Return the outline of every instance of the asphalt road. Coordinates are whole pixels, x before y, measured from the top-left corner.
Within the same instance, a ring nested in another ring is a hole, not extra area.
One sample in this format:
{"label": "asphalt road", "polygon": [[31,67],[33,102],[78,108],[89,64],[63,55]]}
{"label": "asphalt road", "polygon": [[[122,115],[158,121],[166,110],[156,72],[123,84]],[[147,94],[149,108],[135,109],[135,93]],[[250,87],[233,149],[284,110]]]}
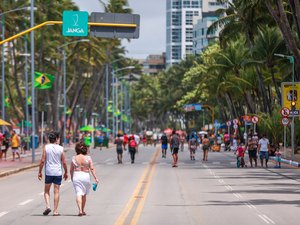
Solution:
{"label": "asphalt road", "polygon": [[[88,197],[86,210],[87,216],[79,217],[75,199],[75,195],[71,181],[62,182],[59,212],[61,216],[53,217],[51,213],[47,216],[41,215],[45,207],[43,196],[43,182],[37,180],[37,168],[6,177],[0,179],[1,200],[0,205],[0,225],[70,224],[75,225],[80,224],[91,225],[102,224],[106,225],[133,224],[151,225],[155,224],[170,225],[184,224],[203,225],[252,225],[281,224],[298,225],[300,218],[299,210],[300,204],[300,169],[286,167],[279,169],[273,169],[274,164],[270,164],[269,169],[261,168],[235,168],[235,157],[231,152],[209,153],[209,162],[201,163],[201,151],[197,152],[196,161],[190,161],[188,151],[179,152],[179,168],[171,168],[171,157],[169,151],[166,159],[161,159],[160,150],[151,146],[141,147],[135,164],[130,164],[129,154],[124,152],[124,163],[121,165],[117,163],[115,150],[106,150],[92,149],[91,153],[100,182],[97,192],[92,191]],[[68,151],[66,157],[71,158],[74,152]]]}

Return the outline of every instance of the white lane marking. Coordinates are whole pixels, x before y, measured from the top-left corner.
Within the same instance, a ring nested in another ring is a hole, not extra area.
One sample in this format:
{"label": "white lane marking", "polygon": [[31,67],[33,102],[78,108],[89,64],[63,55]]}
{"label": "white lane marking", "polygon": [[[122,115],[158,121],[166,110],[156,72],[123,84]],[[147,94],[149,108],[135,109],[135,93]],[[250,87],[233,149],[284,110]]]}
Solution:
{"label": "white lane marking", "polygon": [[1,217],[9,213],[9,211],[4,211],[0,213],[0,217]]}
{"label": "white lane marking", "polygon": [[218,183],[224,184],[226,182],[222,179],[217,180],[220,182]]}
{"label": "white lane marking", "polygon": [[270,222],[265,218],[261,215],[258,215],[265,223],[270,224]]}
{"label": "white lane marking", "polygon": [[243,196],[241,194],[237,193],[237,196],[239,196],[239,198],[243,198]]}
{"label": "white lane marking", "polygon": [[34,200],[32,199],[28,199],[30,200],[27,200],[18,204],[20,206],[26,205],[27,204],[31,202],[32,201]]}
{"label": "white lane marking", "polygon": [[269,216],[263,215],[262,216],[273,224],[275,224],[275,222],[268,217]]}
{"label": "white lane marking", "polygon": [[222,163],[219,162],[212,162],[213,165],[218,165]]}
{"label": "white lane marking", "polygon": [[108,158],[110,159],[105,160],[105,163],[110,161],[114,159],[112,158]]}
{"label": "white lane marking", "polygon": [[233,190],[233,188],[229,185],[225,185],[225,188],[228,190]]}
{"label": "white lane marking", "polygon": [[220,176],[216,175],[213,176],[218,179],[220,178]]}
{"label": "white lane marking", "polygon": [[234,193],[233,194],[236,198],[240,199],[240,196],[238,194]]}

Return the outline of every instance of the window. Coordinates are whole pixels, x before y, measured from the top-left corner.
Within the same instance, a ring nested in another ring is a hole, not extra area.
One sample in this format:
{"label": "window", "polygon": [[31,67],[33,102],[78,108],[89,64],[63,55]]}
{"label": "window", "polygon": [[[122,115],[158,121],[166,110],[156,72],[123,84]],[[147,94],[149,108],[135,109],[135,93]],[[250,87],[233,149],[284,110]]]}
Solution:
{"label": "window", "polygon": [[192,42],[193,40],[193,29],[191,28],[187,28],[186,31],[186,42]]}
{"label": "window", "polygon": [[189,1],[183,1],[183,8],[191,8],[191,2]]}
{"label": "window", "polygon": [[174,1],[172,5],[172,8],[175,9],[180,9],[181,7],[181,1]]}
{"label": "window", "polygon": [[181,30],[179,29],[172,29],[172,42],[181,42]]}
{"label": "window", "polygon": [[179,60],[181,59],[181,46],[173,46],[172,49],[172,59]]}
{"label": "window", "polygon": [[181,26],[181,12],[172,12],[172,25],[177,26]]}
{"label": "window", "polygon": [[200,1],[192,1],[191,4],[192,4],[192,8],[199,8],[200,7],[199,2]]}
{"label": "window", "polygon": [[189,45],[185,47],[187,48],[184,50],[186,50],[186,54],[192,54],[193,47]]}
{"label": "window", "polygon": [[186,11],[186,25],[193,25],[193,11]]}

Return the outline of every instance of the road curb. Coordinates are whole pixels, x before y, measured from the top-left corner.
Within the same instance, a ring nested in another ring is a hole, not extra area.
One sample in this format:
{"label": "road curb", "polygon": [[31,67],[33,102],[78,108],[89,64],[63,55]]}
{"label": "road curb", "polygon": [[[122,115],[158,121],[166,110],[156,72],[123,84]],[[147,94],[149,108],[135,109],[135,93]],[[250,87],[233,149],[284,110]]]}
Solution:
{"label": "road curb", "polygon": [[[288,164],[295,167],[300,167],[300,163],[296,161],[289,160],[287,159],[281,158],[281,163]],[[276,158],[275,160],[276,157],[269,157],[273,160],[276,161]]]}
{"label": "road curb", "polygon": [[0,178],[3,177],[11,175],[25,170],[34,168],[40,166],[38,165],[40,164],[37,163],[33,164],[20,168],[7,171],[3,172],[0,173]]}

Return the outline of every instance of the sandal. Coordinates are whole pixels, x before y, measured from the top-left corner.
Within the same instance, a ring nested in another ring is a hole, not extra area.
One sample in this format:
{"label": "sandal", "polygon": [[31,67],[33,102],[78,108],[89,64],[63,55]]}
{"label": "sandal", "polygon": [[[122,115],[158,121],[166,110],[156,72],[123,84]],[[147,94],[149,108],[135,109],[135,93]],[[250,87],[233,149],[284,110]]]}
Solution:
{"label": "sandal", "polygon": [[82,217],[83,215],[83,213],[79,213],[78,216]]}
{"label": "sandal", "polygon": [[62,215],[58,213],[54,213],[56,214],[53,214],[53,216],[60,216]]}
{"label": "sandal", "polygon": [[43,215],[48,215],[51,211],[50,207],[49,209],[48,207],[43,213]]}
{"label": "sandal", "polygon": [[84,216],[87,214],[84,212],[81,214]]}

